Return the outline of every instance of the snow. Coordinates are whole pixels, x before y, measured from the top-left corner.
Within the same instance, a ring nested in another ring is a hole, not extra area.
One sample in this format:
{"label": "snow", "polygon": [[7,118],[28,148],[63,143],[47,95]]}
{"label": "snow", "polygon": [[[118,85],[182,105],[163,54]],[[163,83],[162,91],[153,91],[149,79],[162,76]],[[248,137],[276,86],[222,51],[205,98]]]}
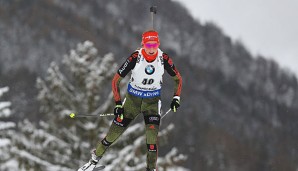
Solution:
{"label": "snow", "polygon": [[9,88],[7,87],[2,87],[4,88],[0,88],[0,97],[4,95],[3,94],[9,91]]}
{"label": "snow", "polygon": [[6,171],[8,167],[10,169],[7,171],[22,171],[24,170],[20,170],[18,167],[18,161],[14,159],[11,159],[9,160],[4,163],[0,165],[0,169],[1,171],[5,170]]}
{"label": "snow", "polygon": [[0,148],[3,147],[4,147],[10,144],[11,143],[10,139],[5,138],[1,138],[0,141]]}
{"label": "snow", "polygon": [[182,167],[176,167],[174,168],[167,168],[167,171],[191,171],[188,169],[186,169]]}
{"label": "snow", "polygon": [[135,124],[127,128],[127,129],[123,134],[124,138],[125,137],[131,134],[137,130],[144,130],[143,127],[145,126],[139,123],[136,124]]}
{"label": "snow", "polygon": [[9,102],[1,102],[0,105],[0,117],[9,117],[11,114],[11,110],[6,107],[8,107],[12,104]]}
{"label": "snow", "polygon": [[6,122],[0,121],[0,132],[2,130],[11,129],[9,128],[13,128],[17,125],[15,123],[11,122]]}
{"label": "snow", "polygon": [[39,158],[24,150],[20,150],[16,148],[12,148],[11,151],[19,155],[20,157],[28,159],[28,161],[32,161],[41,165],[45,167],[46,169],[46,171],[51,171],[55,170],[64,171],[73,171],[73,169],[67,168],[57,165],[52,164],[47,161],[43,160],[40,158]]}
{"label": "snow", "polygon": [[[11,102],[1,102],[0,100],[0,118],[3,117],[8,117],[11,115],[11,111],[12,110],[8,109],[11,105]],[[4,88],[0,88],[0,97],[2,97],[4,93],[8,92],[9,90],[9,88],[7,87],[2,87]],[[0,126],[1,128],[1,124]]]}
{"label": "snow", "polygon": [[96,128],[98,126],[93,122],[87,122],[86,124],[85,122],[83,126],[86,131],[91,130]]}

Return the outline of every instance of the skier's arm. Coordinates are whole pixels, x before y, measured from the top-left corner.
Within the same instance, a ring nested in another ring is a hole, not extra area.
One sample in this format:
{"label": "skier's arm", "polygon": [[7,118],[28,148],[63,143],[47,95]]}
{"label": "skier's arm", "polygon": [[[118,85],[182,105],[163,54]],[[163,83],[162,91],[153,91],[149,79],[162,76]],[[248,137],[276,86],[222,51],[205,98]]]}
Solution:
{"label": "skier's arm", "polygon": [[114,76],[113,80],[112,81],[112,89],[114,97],[114,102],[115,100],[116,105],[122,105],[121,103],[120,90],[119,92],[120,88],[119,90],[120,80],[121,82],[122,78],[117,72]]}
{"label": "skier's arm", "polygon": [[175,91],[174,96],[179,96],[179,98],[181,93],[182,87],[182,78],[178,70],[176,70],[176,74],[177,75],[173,76],[173,78],[175,82],[174,93]]}
{"label": "skier's arm", "polygon": [[176,112],[180,105],[180,96],[182,88],[182,78],[179,72],[173,63],[172,59],[166,54],[164,52],[163,56],[164,64],[165,71],[166,70],[170,76],[172,76],[173,79],[175,83],[174,90],[174,94],[170,107],[172,111]]}
{"label": "skier's arm", "polygon": [[133,69],[136,63],[138,55],[138,52],[136,51],[127,58],[125,62],[121,65],[117,72],[114,76],[113,80],[112,81],[112,89],[114,97],[114,102],[115,100],[116,105],[122,105],[120,94],[120,83],[123,78]]}
{"label": "skier's arm", "polygon": [[182,88],[182,78],[178,70],[173,63],[172,59],[165,53],[163,53],[164,67],[166,71],[167,71],[170,76],[172,76],[173,79],[175,83],[174,90],[174,97],[176,97],[176,96],[180,98],[180,96]]}

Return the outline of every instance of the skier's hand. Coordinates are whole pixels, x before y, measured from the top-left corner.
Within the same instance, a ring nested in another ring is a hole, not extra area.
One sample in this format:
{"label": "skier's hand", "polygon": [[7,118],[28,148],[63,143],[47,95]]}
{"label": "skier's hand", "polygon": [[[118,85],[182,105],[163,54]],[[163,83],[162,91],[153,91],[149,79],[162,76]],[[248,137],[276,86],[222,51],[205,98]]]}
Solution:
{"label": "skier's hand", "polygon": [[114,115],[117,116],[123,115],[124,111],[124,107],[123,109],[122,105],[116,105],[114,109]]}
{"label": "skier's hand", "polygon": [[178,96],[174,96],[172,102],[171,101],[171,106],[170,106],[172,111],[176,112],[180,105],[180,97]]}

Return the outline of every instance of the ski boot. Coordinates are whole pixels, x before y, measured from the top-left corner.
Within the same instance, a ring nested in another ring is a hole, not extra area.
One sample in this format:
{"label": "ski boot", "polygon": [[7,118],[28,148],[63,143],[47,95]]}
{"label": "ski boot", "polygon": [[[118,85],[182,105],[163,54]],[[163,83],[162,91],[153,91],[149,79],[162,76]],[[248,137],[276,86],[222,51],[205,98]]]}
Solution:
{"label": "ski boot", "polygon": [[146,168],[146,171],[158,171],[156,169],[152,169]]}
{"label": "ski boot", "polygon": [[88,163],[87,163],[77,170],[80,171],[92,171],[94,169],[101,158],[101,156],[96,156],[95,150],[92,150],[91,153],[91,158]]}

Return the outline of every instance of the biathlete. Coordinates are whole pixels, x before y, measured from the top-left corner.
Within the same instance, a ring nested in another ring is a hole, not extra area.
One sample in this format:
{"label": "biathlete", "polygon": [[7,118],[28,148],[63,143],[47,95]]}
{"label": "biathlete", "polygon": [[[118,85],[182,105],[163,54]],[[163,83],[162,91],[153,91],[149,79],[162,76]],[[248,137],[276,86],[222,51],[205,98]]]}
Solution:
{"label": "biathlete", "polygon": [[[146,171],[156,171],[157,153],[158,149],[157,142],[161,113],[161,97],[160,99],[162,84],[162,78],[165,69],[175,82],[174,89],[174,95],[170,107],[172,111],[176,112],[180,105],[180,97],[182,86],[182,79],[179,72],[173,63],[172,59],[165,53],[159,49],[160,44],[158,32],[154,30],[150,30],[142,33],[142,48],[132,53],[120,67],[112,80],[112,89],[116,106],[115,106],[114,111],[115,119],[113,120],[109,130],[105,138],[98,143],[96,149],[92,151],[90,161],[77,171],[92,171],[93,169],[102,157],[107,149],[127,128],[130,123],[141,113],[143,114],[146,128],[146,142],[148,151],[147,152],[147,166]],[[132,72],[125,99],[126,99],[124,104],[122,104],[119,87],[120,81],[130,72]]]}

